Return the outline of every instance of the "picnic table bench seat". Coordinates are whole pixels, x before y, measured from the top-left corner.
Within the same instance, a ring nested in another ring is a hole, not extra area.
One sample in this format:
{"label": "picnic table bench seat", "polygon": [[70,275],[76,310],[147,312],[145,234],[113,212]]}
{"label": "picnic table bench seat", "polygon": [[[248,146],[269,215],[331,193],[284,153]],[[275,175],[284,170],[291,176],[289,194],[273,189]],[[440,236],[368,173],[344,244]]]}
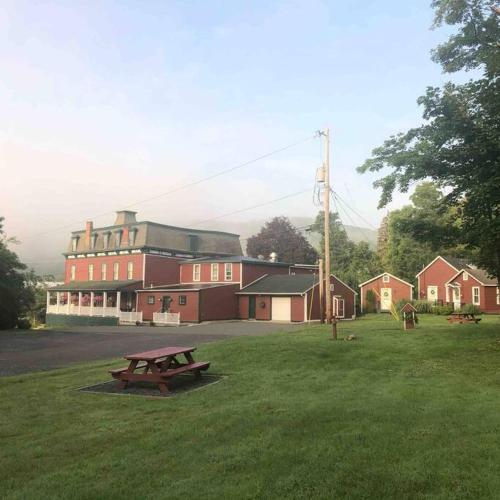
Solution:
{"label": "picnic table bench seat", "polygon": [[478,324],[481,320],[481,318],[476,318],[474,314],[470,313],[452,313],[448,316],[447,321],[450,323],[461,323],[459,324],[467,323],[473,323]]}

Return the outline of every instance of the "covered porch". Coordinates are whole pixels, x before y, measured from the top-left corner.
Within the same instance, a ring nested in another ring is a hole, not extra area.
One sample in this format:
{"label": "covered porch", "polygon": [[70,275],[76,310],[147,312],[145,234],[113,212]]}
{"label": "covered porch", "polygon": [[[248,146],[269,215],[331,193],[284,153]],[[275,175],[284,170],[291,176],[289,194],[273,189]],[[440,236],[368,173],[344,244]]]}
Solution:
{"label": "covered porch", "polygon": [[135,290],[141,287],[142,282],[118,281],[106,281],[104,282],[75,282],[53,287],[47,291],[47,315],[61,315],[82,317],[90,317],[117,318],[120,323],[134,323],[142,320],[142,313],[136,310],[137,299]]}

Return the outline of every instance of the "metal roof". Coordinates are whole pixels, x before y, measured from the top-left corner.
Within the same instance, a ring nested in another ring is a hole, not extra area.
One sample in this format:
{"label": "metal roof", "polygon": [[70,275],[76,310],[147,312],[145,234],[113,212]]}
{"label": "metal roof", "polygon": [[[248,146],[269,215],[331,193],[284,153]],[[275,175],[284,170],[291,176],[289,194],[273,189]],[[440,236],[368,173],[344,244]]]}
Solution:
{"label": "metal roof", "polygon": [[202,257],[194,259],[186,259],[186,263],[199,263],[203,262],[212,263],[238,263],[253,264],[274,266],[283,267],[289,267],[292,265],[287,263],[281,262],[276,262],[268,261],[256,258],[238,255],[229,255],[226,257]]}
{"label": "metal roof", "polygon": [[310,274],[300,274],[298,275],[267,275],[243,288],[238,294],[287,295],[302,295],[318,283],[318,277]]}
{"label": "metal roof", "polygon": [[129,288],[134,289],[143,282],[141,281],[122,280],[124,281],[97,281],[73,282],[67,283],[50,288],[49,291],[120,291]]}

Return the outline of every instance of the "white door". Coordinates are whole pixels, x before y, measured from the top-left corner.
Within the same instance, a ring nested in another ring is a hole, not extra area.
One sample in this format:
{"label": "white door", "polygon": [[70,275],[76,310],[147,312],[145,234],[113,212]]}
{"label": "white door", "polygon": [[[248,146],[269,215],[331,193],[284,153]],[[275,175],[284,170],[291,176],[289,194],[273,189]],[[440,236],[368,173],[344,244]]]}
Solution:
{"label": "white door", "polygon": [[344,309],[345,311],[345,304],[344,299],[343,299],[339,297],[334,297],[334,312],[336,317],[339,318],[344,318],[345,314]]}
{"label": "white door", "polygon": [[391,310],[392,300],[392,289],[390,288],[381,288],[381,310],[384,311],[389,311]]}
{"label": "white door", "polygon": [[427,300],[432,303],[436,303],[436,302],[438,299],[438,286],[428,286],[427,289]]}
{"label": "white door", "polygon": [[454,286],[452,289],[454,309],[459,310],[461,306],[461,291],[459,286]]}
{"label": "white door", "polygon": [[291,321],[291,297],[272,297],[271,316],[272,321]]}

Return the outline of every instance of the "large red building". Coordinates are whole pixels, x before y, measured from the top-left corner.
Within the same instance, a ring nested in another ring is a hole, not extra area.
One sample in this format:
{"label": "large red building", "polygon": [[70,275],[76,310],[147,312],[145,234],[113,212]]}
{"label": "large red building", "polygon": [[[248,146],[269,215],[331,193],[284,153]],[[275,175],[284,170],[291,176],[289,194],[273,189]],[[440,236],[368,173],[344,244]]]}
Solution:
{"label": "large red building", "polygon": [[[314,282],[317,266],[284,263],[246,257],[242,253],[238,235],[217,231],[194,230],[147,222],[137,222],[135,212],[120,211],[113,226],[95,228],[89,221],[85,230],[73,232],[65,257],[65,284],[49,289],[47,301],[47,323],[81,323],[94,324],[143,321],[168,322],[174,318],[184,322],[232,319],[243,317],[240,313],[241,299],[235,294],[265,276],[280,275]],[[340,294],[343,284],[337,283],[335,292],[331,292],[338,306],[339,315],[354,316],[354,299],[344,300]],[[294,314],[290,321],[304,321],[317,316]],[[311,307],[315,310],[319,308],[317,296]],[[256,319],[274,319],[268,316]]]}

